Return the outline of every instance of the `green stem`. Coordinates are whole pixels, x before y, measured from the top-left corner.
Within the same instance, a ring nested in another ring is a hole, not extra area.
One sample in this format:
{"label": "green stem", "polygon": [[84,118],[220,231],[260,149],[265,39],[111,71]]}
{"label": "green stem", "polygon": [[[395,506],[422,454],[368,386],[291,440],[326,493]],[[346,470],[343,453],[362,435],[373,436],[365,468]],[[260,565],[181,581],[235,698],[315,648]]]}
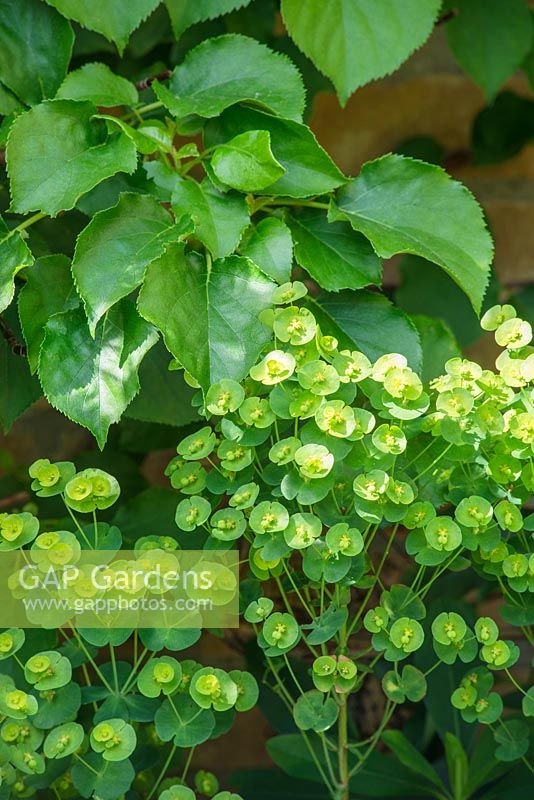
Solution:
{"label": "green stem", "polygon": [[350,778],[360,770],[375,748],[381,736],[393,713],[396,704],[390,701],[388,701],[381,723],[377,730],[371,739],[369,746],[366,752],[361,756],[358,755],[359,760],[357,765],[355,765],[349,773]]}
{"label": "green stem", "polygon": [[91,664],[93,668],[103,684],[108,690],[109,692],[113,694],[113,689],[107,680],[94,660],[74,626],[70,625],[70,627],[80,647]]}
{"label": "green stem", "polygon": [[76,759],[84,766],[94,774],[97,776],[100,776],[100,773],[88,763],[85,759],[81,757],[78,753],[74,752],[73,754]]}
{"label": "green stem", "polygon": [[193,756],[196,747],[192,747],[189,753],[185,764],[184,767],[181,778],[182,782],[185,782]]}
{"label": "green stem", "polygon": [[453,446],[452,442],[420,473],[412,479],[415,483],[416,482],[439,462]]}
{"label": "green stem", "polygon": [[279,199],[274,199],[269,202],[261,205],[260,208],[268,207],[287,206],[293,206],[317,208],[328,210],[331,206],[327,203],[310,200]]}
{"label": "green stem", "polygon": [[110,642],[109,646],[109,650],[111,659],[113,675],[114,683],[116,692],[119,693],[119,682],[117,668],[114,647]]}
{"label": "green stem", "polygon": [[525,696],[529,696],[515,679],[511,673],[506,667],[504,670],[508,677],[511,682],[517,690]]}
{"label": "green stem", "polygon": [[158,776],[147,797],[147,800],[151,800],[151,799],[155,794],[169,767],[176,750],[176,745],[173,745],[169,754]]}
{"label": "green stem", "polygon": [[65,500],[62,494],[62,498],[66,508],[67,508],[68,512],[85,542],[90,549],[94,549],[85,533],[81,527],[73,512],[65,501]]}
{"label": "green stem", "polygon": [[343,695],[339,713],[338,726],[338,757],[339,779],[340,786],[339,793],[339,800],[349,800],[349,779],[350,781],[348,758],[348,729],[347,706],[347,698]]}
{"label": "green stem", "polygon": [[35,223],[44,218],[47,217],[47,214],[39,212],[32,215],[26,219],[17,226],[9,231],[6,238],[8,238],[16,233],[24,230],[31,226]]}
{"label": "green stem", "polygon": [[363,614],[367,606],[367,604],[379,580],[380,574],[389,554],[399,526],[397,524],[393,529],[384,551],[383,555],[375,574],[375,579],[368,591],[362,603],[358,612],[352,621],[347,633],[347,638],[350,636],[359,620]]}
{"label": "green stem", "polygon": [[94,531],[95,545],[95,549],[98,549],[98,525],[97,521],[96,512],[97,511],[93,510],[93,521]]}
{"label": "green stem", "polygon": [[294,590],[307,613],[312,620],[316,618],[313,612],[306,602],[302,595],[298,589],[289,570],[288,569],[285,561],[282,562],[285,572]]}
{"label": "green stem", "polygon": [[126,121],[132,119],[137,118],[141,115],[146,114],[163,107],[164,104],[160,101],[156,101],[149,104],[142,106],[122,117]]}

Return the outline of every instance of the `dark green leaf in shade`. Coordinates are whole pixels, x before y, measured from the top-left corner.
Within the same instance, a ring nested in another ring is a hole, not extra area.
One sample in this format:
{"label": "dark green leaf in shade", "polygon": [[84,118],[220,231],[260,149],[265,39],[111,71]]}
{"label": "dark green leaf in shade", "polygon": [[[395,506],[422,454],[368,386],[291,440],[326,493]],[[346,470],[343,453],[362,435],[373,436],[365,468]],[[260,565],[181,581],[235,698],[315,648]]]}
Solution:
{"label": "dark green leaf in shade", "polygon": [[[5,433],[9,430],[16,419],[31,405],[42,396],[42,391],[37,378],[31,375],[27,359],[13,352],[5,337],[0,334],[0,425]],[[16,314],[13,307],[3,317],[15,335],[20,336]]]}
{"label": "dark green leaf in shade", "polygon": [[422,316],[412,316],[411,319],[418,331],[421,343],[423,358],[423,365],[421,377],[425,384],[445,372],[445,364],[450,358],[461,357],[461,350],[454,336],[446,324],[440,320]]}
{"label": "dark green leaf in shade", "polygon": [[186,29],[199,22],[210,20],[232,11],[243,7],[249,4],[251,0],[197,0],[193,3],[189,0],[165,0],[165,4],[168,10],[175,36],[179,38]]}
{"label": "dark green leaf in shade", "polygon": [[462,68],[481,86],[488,100],[492,100],[500,87],[521,65],[531,48],[534,28],[528,7],[524,0],[508,0],[504,3],[499,0],[458,0],[454,6],[460,11],[447,25],[447,35],[449,44]]}
{"label": "dark green leaf in shade", "polygon": [[0,81],[25,104],[34,105],[49,97],[53,97],[66,74],[71,55],[74,37],[70,24],[59,14],[40,0],[0,0]]}
{"label": "dark green leaf in shade", "polygon": [[479,164],[489,164],[502,162],[515,156],[534,138],[534,100],[516,95],[508,90],[499,94],[491,105],[481,110],[474,120],[471,137],[471,146],[475,162]]}
{"label": "dark green leaf in shade", "polygon": [[387,730],[382,735],[382,739],[390,750],[394,753],[402,764],[412,771],[417,773],[437,787],[445,794],[446,789],[436,770],[402,732],[397,730]]}
{"label": "dark green leaf in shade", "polygon": [[26,281],[19,294],[18,306],[21,325],[28,352],[28,359],[32,373],[37,371],[40,348],[44,337],[45,326],[49,318],[57,313],[74,309],[80,301],[75,289],[71,276],[69,259],[62,255],[55,255],[39,258],[28,272]]}
{"label": "dark green leaf in shade", "polygon": [[388,299],[382,295],[364,291],[353,292],[345,291],[335,295],[324,295],[312,302],[311,310],[317,317],[323,334],[334,335],[339,341],[340,347],[360,350],[373,360],[393,350],[406,356],[411,367],[417,371],[421,370],[422,356],[421,346],[416,328],[407,316],[401,311],[392,305]]}
{"label": "dark green leaf in shade", "polygon": [[[396,304],[406,313],[427,316],[445,322],[461,345],[466,346],[477,340],[481,334],[479,322],[470,302],[464,293],[450,277],[436,265],[420,257],[408,255],[402,259],[400,267],[402,282],[395,295]],[[498,301],[498,285],[492,272],[482,308],[482,312]]]}
{"label": "dark green leaf in shade", "polygon": [[185,382],[182,372],[175,370],[169,371],[170,354],[160,340],[144,358],[139,371],[140,391],[126,410],[126,416],[140,421],[179,426],[184,426],[200,418],[191,403],[193,391]]}
{"label": "dark green leaf in shade", "polygon": [[359,289],[372,284],[379,285],[381,281],[381,263],[366,237],[353,230],[349,223],[340,221],[330,223],[322,210],[310,209],[301,214],[288,217],[287,221],[291,229],[295,245],[295,257],[298,262],[322,288],[331,291],[338,291],[342,289]]}

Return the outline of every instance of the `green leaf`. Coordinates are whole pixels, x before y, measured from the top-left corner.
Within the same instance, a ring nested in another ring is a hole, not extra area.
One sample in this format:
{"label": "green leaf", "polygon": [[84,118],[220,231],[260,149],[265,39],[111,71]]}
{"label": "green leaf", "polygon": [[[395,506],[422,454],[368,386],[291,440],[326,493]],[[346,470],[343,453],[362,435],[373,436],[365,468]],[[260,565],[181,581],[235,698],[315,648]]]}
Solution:
{"label": "green leaf", "polygon": [[475,163],[480,164],[492,164],[508,160],[519,153],[534,137],[534,103],[531,98],[519,96],[509,91],[503,91],[495,99],[491,106],[483,108],[474,120],[471,137],[471,146]]}
{"label": "green leaf", "polygon": [[534,686],[531,686],[523,697],[522,702],[522,711],[525,717],[534,717]]}
{"label": "green leaf", "polygon": [[[479,321],[468,298],[454,281],[438,266],[417,256],[407,255],[401,260],[400,269],[402,282],[395,294],[395,303],[408,314],[423,315],[441,320],[450,328],[458,342],[464,347],[471,344],[480,338],[481,332]],[[482,308],[483,312],[498,302],[498,285],[492,272]]]}
{"label": "green leaf", "polygon": [[245,6],[249,4],[252,0],[197,0],[193,3],[189,0],[165,0],[165,4],[168,10],[172,25],[174,34],[178,39],[185,30],[196,23],[213,19],[229,12]]}
{"label": "green leaf", "polygon": [[388,155],[364,165],[360,175],[339,192],[332,214],[333,219],[348,219],[352,226],[369,238],[377,254],[387,259],[397,253],[410,253],[421,256],[441,266],[468,296],[477,312],[480,308],[488,280],[493,251],[491,238],[486,228],[481,210],[469,191],[461,184],[451,179],[441,168],[397,155]]}
{"label": "green leaf", "polygon": [[55,217],[59,211],[71,209],[82,195],[105,179],[118,172],[133,173],[136,167],[137,156],[134,144],[123,133],[110,137],[104,122],[91,119],[96,110],[91,103],[66,100],[55,100],[46,102],[17,117],[11,129],[6,152],[9,177],[11,182],[12,209],[17,212],[41,211]]}
{"label": "green leaf", "polygon": [[120,128],[123,133],[134,143],[138,151],[142,154],[151,154],[159,150],[166,152],[172,152],[172,145],[173,135],[162,120],[147,121],[142,123],[137,127],[133,127],[120,118],[109,114],[98,114],[96,118],[105,120]]}
{"label": "green leaf", "polygon": [[[147,530],[159,530],[166,535],[175,532],[176,528],[174,520],[176,509],[176,493],[161,487],[151,487],[132,497],[119,506],[113,519],[113,523],[121,530],[126,541],[130,544],[142,536],[146,535]],[[153,650],[160,649],[158,644]]]}
{"label": "green leaf", "polygon": [[252,797],[256,800],[271,800],[275,798],[279,800],[329,800],[331,796],[326,788],[303,779],[290,778],[280,770],[272,769],[248,769],[232,774],[232,783],[236,786],[243,796]]}
{"label": "green leaf", "polygon": [[190,403],[194,392],[185,382],[183,375],[180,371],[169,371],[170,356],[163,343],[159,341],[144,358],[139,371],[140,391],[128,407],[125,413],[130,418],[142,421],[178,426],[183,426],[199,419],[197,411]]}
{"label": "green leaf", "polygon": [[[23,107],[14,94],[0,83],[0,114],[6,116],[10,115],[16,112],[23,110]],[[13,120],[4,119],[0,125],[0,145],[4,148],[7,137],[8,128]]]}
{"label": "green leaf", "polygon": [[256,130],[268,130],[271,136],[271,147],[273,155],[286,171],[284,175],[271,185],[263,190],[266,195],[284,195],[300,198],[329,192],[346,182],[345,178],[318,142],[308,127],[288,119],[281,119],[253,108],[236,107],[224,111],[220,118],[209,122],[205,130],[205,139],[208,146],[220,144],[245,131]]}
{"label": "green leaf", "polygon": [[247,257],[257,265],[264,272],[280,284],[290,281],[291,271],[293,246],[291,232],[285,223],[275,217],[266,217],[255,226],[246,231],[239,246],[240,254]]}
{"label": "green leaf", "polygon": [[214,187],[207,178],[200,182],[182,180],[178,182],[172,196],[172,208],[177,216],[188,214],[192,217],[195,227],[195,233],[198,238],[211,252],[215,258],[221,258],[228,255],[234,251],[249,220],[246,202],[243,196],[231,193],[224,194]]}
{"label": "green leaf", "polygon": [[20,232],[10,232],[0,216],[0,313],[8,307],[13,299],[15,291],[15,277],[19,271],[33,263],[33,256],[22,237]]}
{"label": "green leaf", "polygon": [[118,202],[115,206],[95,214],[91,221],[78,237],[72,265],[72,270],[77,289],[84,302],[92,335],[103,314],[117,302],[135,289],[142,283],[148,264],[161,255],[172,242],[176,242],[192,231],[190,218],[183,217],[175,223],[172,217],[154,197],[134,193],[120,194]]}
{"label": "green leaf", "polygon": [[157,341],[157,335],[153,328],[140,318],[129,301],[123,301],[109,311],[98,327],[95,338],[91,337],[83,310],[79,308],[56,315],[49,320],[46,326],[39,364],[39,375],[45,394],[52,405],[74,421],[92,431],[101,449],[105,443],[110,425],[117,422],[139,389],[138,370],[143,357]]}
{"label": "green leaf", "polygon": [[70,59],[74,38],[70,24],[55,11],[39,0],[0,0],[0,81],[24,103],[28,105],[36,104],[45,98],[54,96],[66,73]]}
{"label": "green leaf", "polygon": [[74,20],[84,27],[102,34],[108,40],[114,42],[121,53],[126,45],[131,34],[156,8],[162,0],[128,0],[128,4],[113,2],[106,0],[45,0],[67,18]]}
{"label": "green leaf", "polygon": [[243,192],[259,192],[273,183],[284,174],[285,170],[273,156],[270,145],[270,134],[266,131],[248,131],[235,137],[229,141],[217,147],[213,153],[211,165],[216,176],[221,182],[233,188]]}
{"label": "green leaf", "polygon": [[442,321],[424,316],[412,316],[411,319],[419,333],[423,355],[423,365],[421,377],[425,385],[431,380],[443,374],[446,361],[455,357],[461,357],[461,350],[451,331]]}
{"label": "green leaf", "polygon": [[402,674],[397,673],[393,671],[388,671],[384,676],[382,680],[382,688],[387,697],[397,703],[403,703],[407,699],[412,702],[420,702],[424,697],[427,690],[427,683],[424,674],[412,665],[408,664],[403,667]]}
{"label": "green leaf", "polygon": [[138,307],[141,314],[160,329],[169,350],[205,389],[223,378],[241,380],[269,338],[269,332],[258,319],[259,313],[270,305],[274,283],[246,258],[234,256],[214,261],[210,270],[199,256],[184,257],[183,246],[175,245],[149,267],[139,298]]}
{"label": "green leaf", "polygon": [[[5,433],[9,431],[14,421],[31,405],[42,396],[41,388],[37,379],[31,375],[27,360],[19,355],[13,353],[6,339],[0,334],[0,424]],[[19,332],[15,313],[4,314],[4,319],[17,336]]]}
{"label": "green leaf", "polygon": [[317,690],[312,690],[305,693],[299,697],[294,707],[293,712],[294,718],[297,725],[300,729],[305,731],[310,730],[320,733],[325,731],[332,727],[336,721],[339,714],[339,707],[333,698],[328,696]]}
{"label": "green leaf", "polygon": [[87,63],[79,69],[69,73],[58,90],[57,97],[64,99],[91,101],[94,105],[109,107],[121,105],[133,105],[138,102],[138,93],[134,85],[124,78],[114,74],[107,65],[100,63]]}
{"label": "green leaf", "polygon": [[27,275],[26,282],[19,294],[18,304],[20,320],[28,352],[28,360],[33,375],[37,370],[40,349],[44,336],[46,323],[50,317],[57,313],[74,309],[79,305],[79,299],[76,293],[70,270],[70,261],[66,256],[60,255],[44,256],[37,260]]}
{"label": "green leaf", "polygon": [[[201,638],[201,629],[189,628],[150,628],[140,630],[140,638],[143,645],[152,651],[169,650],[175,652],[186,650],[196,643]],[[165,489],[149,489],[137,497],[141,499],[149,496],[155,501],[167,501],[168,494]],[[138,524],[138,534],[141,535],[146,531],[146,527]],[[176,505],[175,501],[172,514],[173,520]],[[161,510],[158,507],[158,524]],[[174,532],[172,523],[168,530]],[[176,496],[174,492],[173,496],[175,500]],[[141,508],[142,514],[145,509]]]}
{"label": "green leaf", "polygon": [[411,367],[416,370],[421,370],[422,354],[418,333],[412,322],[383,295],[364,291],[354,292],[345,291],[336,295],[324,295],[312,303],[312,312],[317,314],[322,333],[335,336],[340,341],[340,348],[359,349],[372,360],[392,351],[392,346],[394,351],[405,355]]}
{"label": "green leaf", "polygon": [[521,65],[530,50],[533,34],[533,25],[528,7],[524,0],[506,0],[506,4],[498,0],[460,0],[454,4],[460,12],[447,25],[447,33],[449,45],[461,66],[484,91],[487,99],[492,100],[500,87]]}
{"label": "green leaf", "polygon": [[317,209],[308,209],[301,214],[289,217],[287,221],[292,231],[295,244],[295,257],[298,262],[322,288],[332,291],[343,289],[359,289],[372,284],[379,285],[381,281],[381,263],[368,241],[362,234],[355,232],[347,222],[329,222],[325,213]]}
{"label": "green leaf", "polygon": [[[347,620],[348,613],[346,608],[336,608],[332,606],[315,618],[312,624],[301,626],[303,631],[306,631],[305,637],[307,642],[311,645],[315,645],[322,644],[333,638]],[[306,633],[309,629],[310,633]]]}
{"label": "green leaf", "polygon": [[164,741],[173,740],[178,747],[187,748],[193,747],[206,741],[211,735],[215,726],[215,714],[209,709],[201,709],[188,694],[176,694],[172,706],[169,700],[165,700],[156,713],[154,722],[158,736]]}
{"label": "green leaf", "polygon": [[518,719],[513,719],[500,722],[500,726],[496,729],[494,735],[495,741],[498,745],[495,751],[495,757],[501,761],[513,761],[523,756],[528,752],[529,746],[529,728],[525,721]]}
{"label": "green leaf", "polygon": [[446,790],[443,783],[435,769],[401,731],[395,730],[387,730],[382,735],[382,739],[397,757],[399,761],[411,770],[424,777],[432,784],[436,786],[446,794]]}
{"label": "green leaf", "polygon": [[156,82],[153,87],[158,97],[175,117],[183,117],[194,114],[204,117],[216,117],[225,109],[238,102],[247,101],[260,105],[284,117],[298,120],[302,118],[305,96],[304,87],[298,70],[286,56],[275,52],[252,38],[236,34],[229,34],[205,41],[189,52],[183,62],[175,68],[169,82],[168,88]]}
{"label": "green leaf", "polygon": [[430,34],[441,5],[440,0],[403,0],[402,7],[394,0],[318,0],[304,5],[300,0],[282,0],[281,8],[284,22],[290,35],[297,45],[334,84],[342,105],[357,88],[396,69],[410,54],[424,43]]}
{"label": "green leaf", "polygon": [[[393,759],[375,751],[368,759],[364,767],[355,774],[351,780],[351,790],[356,796],[375,797],[399,797],[410,798],[418,796],[428,797],[428,783],[417,778],[413,774]],[[317,762],[321,765],[324,772],[327,768],[319,741],[309,743],[314,749],[314,758],[310,753],[308,746],[301,734],[278,735],[267,742],[267,749],[270,757],[284,772],[297,778],[322,783],[323,781],[317,767]],[[349,767],[355,767],[358,762],[355,757],[349,754]]]}
{"label": "green leaf", "polygon": [[114,800],[128,791],[135,777],[135,771],[129,759],[115,762],[109,761],[104,761],[99,754],[89,752],[84,755],[84,760],[89,766],[80,762],[75,762],[71,770],[73,784],[83,798],[91,798],[96,795],[103,800]]}
{"label": "green leaf", "polygon": [[[534,87],[534,42],[533,42],[527,55],[522,65],[522,69],[523,69],[528,79],[531,89]],[[534,12],[531,8],[530,12],[531,14],[531,23],[534,24]]]}
{"label": "green leaf", "polygon": [[455,796],[459,797],[464,796],[464,789],[468,780],[469,766],[468,758],[460,739],[451,733],[445,733],[445,749],[449,780]]}
{"label": "green leaf", "polygon": [[42,729],[48,730],[75,718],[80,707],[81,703],[81,693],[80,686],[76,683],[72,682],[52,692],[47,693],[42,697],[37,714],[33,718],[32,722]]}

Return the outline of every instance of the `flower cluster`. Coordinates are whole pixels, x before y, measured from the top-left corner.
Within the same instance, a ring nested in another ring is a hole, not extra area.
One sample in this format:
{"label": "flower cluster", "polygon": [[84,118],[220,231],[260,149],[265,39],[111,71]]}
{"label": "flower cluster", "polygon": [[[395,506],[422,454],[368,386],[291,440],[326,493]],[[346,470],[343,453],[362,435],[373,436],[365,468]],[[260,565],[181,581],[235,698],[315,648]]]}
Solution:
{"label": "flower cluster", "polygon": [[[404,355],[394,352],[373,358],[340,342],[316,319],[304,285],[298,282],[275,289],[272,309],[262,314],[262,321],[272,329],[272,339],[243,380],[222,379],[197,400],[208,424],[182,441],[168,471],[172,485],[187,496],[178,503],[176,525],[207,549],[239,547],[249,563],[252,596],[244,613],[266,658],[270,684],[292,710],[297,726],[320,733],[336,724],[348,695],[359,690],[366,676],[384,662],[396,665],[382,680],[388,712],[405,700],[420,700],[427,691],[427,676],[442,665],[473,664],[451,699],[466,721],[504,725],[501,696],[490,691],[497,670],[518,687],[511,670],[521,654],[516,642],[501,636],[496,621],[458,604],[432,611],[433,586],[448,573],[466,573],[475,585],[483,581],[506,599],[502,618],[522,628],[526,643],[532,644],[533,603],[523,597],[534,590],[533,518],[523,513],[534,489],[534,350],[530,325],[517,317],[512,306],[493,307],[482,318],[482,328],[494,331],[497,344],[505,348],[492,371],[459,356],[447,360],[444,373],[425,386]],[[287,658],[289,653],[309,654],[308,687],[296,703],[289,697],[280,675],[285,668],[303,692]],[[403,553],[408,566],[402,582],[387,586],[384,575],[389,555]],[[525,717],[534,715],[533,691],[521,689]],[[397,663],[408,662],[400,673]]]}
{"label": "flower cluster", "polygon": [[[194,644],[200,638],[200,628],[139,629],[108,627],[103,616],[100,628],[74,628],[68,611],[60,639],[55,616],[46,630],[26,630],[12,627],[0,631],[0,796],[7,798],[39,797],[49,786],[56,797],[91,797],[114,800],[134,792],[136,797],[159,797],[165,800],[195,800],[198,794],[186,785],[190,758],[184,771],[180,765],[183,780],[166,776],[176,774],[180,750],[190,753],[199,745],[227,731],[237,713],[249,711],[258,701],[259,689],[255,678],[249,672],[206,667],[191,658],[180,660],[174,656]],[[124,540],[118,527],[97,521],[96,512],[112,508],[121,493],[117,479],[101,469],[77,470],[71,462],[52,463],[42,458],[29,467],[29,475],[37,497],[60,499],[66,508],[61,530],[55,530],[26,507],[20,511],[0,514],[0,551],[19,551],[21,569],[8,576],[8,584],[14,597],[28,596],[21,583],[22,569],[30,564],[42,578],[50,574],[65,577],[75,564],[80,573],[68,580],[67,595],[73,597],[90,598],[98,591],[88,577],[93,566],[90,558],[80,559],[91,551],[104,550],[111,557],[120,552]],[[181,546],[176,537],[152,533],[127,543],[139,559],[129,566],[177,565],[175,553]],[[199,795],[224,800],[243,800],[239,795],[221,790],[216,776],[200,769],[191,778]],[[182,511],[185,529],[208,517],[212,508],[208,502],[193,494]],[[184,458],[209,453],[215,437],[207,430],[196,435],[179,449]],[[212,596],[216,598],[229,589],[223,570],[215,574]],[[101,578],[115,576],[128,562],[118,560],[98,573]],[[133,647],[131,665],[117,659],[116,646]],[[111,662],[94,658],[100,650],[111,655]],[[138,597],[142,592],[134,581],[127,589]],[[58,596],[55,582],[46,589],[51,598]],[[140,754],[151,751],[146,763]],[[48,618],[38,617],[39,626]]]}
{"label": "flower cluster", "polygon": [[[255,672],[287,707],[307,743],[314,736],[329,760],[335,730],[342,750],[359,754],[353,773],[366,761],[399,704],[420,702],[431,690],[466,722],[488,726],[495,741],[495,757],[507,762],[524,758],[529,746],[529,721],[534,715],[534,689],[521,686],[518,670],[522,650],[533,643],[534,517],[526,511],[534,488],[534,357],[530,327],[508,306],[492,308],[481,321],[505,348],[493,372],[461,357],[447,360],[444,374],[425,386],[402,354],[367,355],[344,346],[320,326],[307,304],[305,287],[297,282],[279,287],[263,320],[272,330],[272,339],[243,380],[226,377],[195,398],[204,423],[181,441],[166,473],[179,496],[175,516],[177,531],[148,531],[128,543],[140,561],[174,563],[180,548],[207,552],[239,550],[242,569],[241,605],[245,624],[256,640]],[[206,666],[178,654],[198,642],[199,628],[116,629],[80,629],[60,645],[55,631],[0,630],[0,715],[0,772],[8,797],[26,797],[47,784],[60,796],[96,796],[109,800],[130,792],[163,800],[195,800],[196,796],[240,800],[240,796],[221,790],[215,775],[200,769],[187,786],[189,758],[181,781],[171,777],[177,750],[191,750],[227,731],[236,715],[255,707],[260,693],[256,677],[244,670]],[[101,548],[114,555],[124,542],[118,527],[97,520],[97,512],[109,512],[121,493],[116,479],[106,472],[41,459],[29,468],[36,496],[64,502],[66,516],[58,527],[38,518],[29,507],[0,515],[0,551],[20,551],[22,564],[30,557],[42,574],[78,562],[84,552]],[[386,696],[382,725],[372,737],[359,741],[348,732],[348,700],[374,674]],[[442,693],[442,675],[454,665],[458,679],[450,697]],[[88,597],[91,590],[83,570],[71,591]],[[503,599],[497,621],[484,603],[489,596]],[[133,647],[132,665],[116,659],[118,647]],[[518,694],[513,707],[506,708],[505,682]],[[136,773],[134,766],[148,747],[151,761]],[[9,579],[13,593],[21,591],[16,574]],[[112,660],[94,659],[98,647]]]}

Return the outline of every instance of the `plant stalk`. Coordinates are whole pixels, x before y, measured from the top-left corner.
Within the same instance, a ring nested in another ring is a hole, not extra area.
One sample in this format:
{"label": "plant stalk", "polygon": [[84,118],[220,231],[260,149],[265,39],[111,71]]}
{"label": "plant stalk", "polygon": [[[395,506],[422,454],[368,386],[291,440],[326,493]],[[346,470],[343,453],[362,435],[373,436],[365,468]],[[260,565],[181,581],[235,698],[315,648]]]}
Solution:
{"label": "plant stalk", "polygon": [[348,733],[347,698],[343,695],[339,713],[338,728],[338,755],[339,781],[339,800],[350,800],[349,793]]}

